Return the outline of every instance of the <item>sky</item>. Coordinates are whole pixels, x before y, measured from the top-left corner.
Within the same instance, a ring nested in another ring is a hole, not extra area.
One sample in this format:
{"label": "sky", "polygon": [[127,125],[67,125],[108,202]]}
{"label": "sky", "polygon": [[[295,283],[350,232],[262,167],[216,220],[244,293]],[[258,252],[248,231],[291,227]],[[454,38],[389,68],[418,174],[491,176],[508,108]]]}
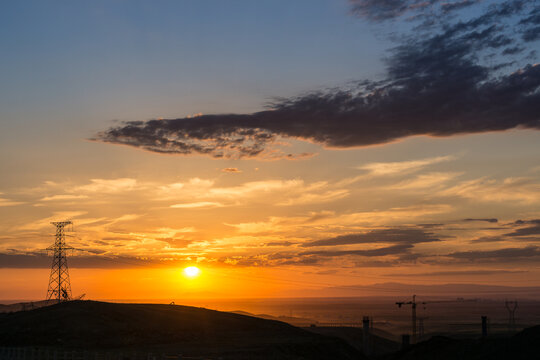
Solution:
{"label": "sky", "polygon": [[[45,249],[54,242],[54,221],[72,220],[66,241],[75,248],[68,258],[73,292],[97,299],[294,297],[368,295],[375,284],[388,284],[383,295],[393,294],[391,284],[424,285],[459,284],[540,286],[540,64],[540,1],[420,0],[204,0],[196,1],[49,1],[4,2],[0,12],[0,299],[40,299],[45,296],[51,261]],[[201,269],[199,277],[186,278],[181,269],[193,265]]]}

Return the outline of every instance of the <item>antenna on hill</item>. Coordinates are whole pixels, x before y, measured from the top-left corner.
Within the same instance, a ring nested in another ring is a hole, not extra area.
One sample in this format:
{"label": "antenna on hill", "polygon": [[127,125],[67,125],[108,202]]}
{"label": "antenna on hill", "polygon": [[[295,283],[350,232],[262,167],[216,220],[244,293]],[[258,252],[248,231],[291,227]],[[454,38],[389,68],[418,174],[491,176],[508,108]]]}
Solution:
{"label": "antenna on hill", "polygon": [[65,241],[65,226],[73,223],[70,221],[62,221],[60,222],[51,222],[52,225],[56,226],[55,243],[46,249],[49,251],[53,251],[53,259],[47,293],[47,300],[70,301],[72,297],[67,261],[66,251],[74,248],[68,247]]}

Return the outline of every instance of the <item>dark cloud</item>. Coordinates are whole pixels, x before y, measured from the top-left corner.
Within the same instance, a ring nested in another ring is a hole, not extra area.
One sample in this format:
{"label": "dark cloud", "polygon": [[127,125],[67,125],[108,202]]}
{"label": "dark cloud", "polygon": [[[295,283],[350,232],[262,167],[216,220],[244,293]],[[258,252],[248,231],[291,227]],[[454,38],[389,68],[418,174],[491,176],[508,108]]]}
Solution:
{"label": "dark cloud", "polygon": [[498,221],[498,219],[494,218],[467,218],[462,221],[469,222],[474,222],[478,221],[482,222],[497,223]]}
{"label": "dark cloud", "polygon": [[[295,265],[313,265],[327,263],[335,258],[348,257],[352,257],[351,260],[368,259],[393,255],[403,256],[408,254],[413,245],[411,244],[399,244],[390,246],[373,249],[357,250],[308,251],[302,252],[278,252],[270,254],[260,255],[243,255],[224,257],[217,260],[221,263],[238,266],[272,266]],[[357,266],[392,266],[405,261],[398,259],[392,259],[392,261],[376,261],[371,260],[359,262]],[[373,265],[377,262],[381,262],[381,265]]]}
{"label": "dark cloud", "polygon": [[493,261],[504,260],[513,260],[523,258],[527,258],[536,257],[540,256],[540,248],[536,246],[530,246],[522,248],[506,248],[494,250],[479,251],[457,252],[445,255],[452,258],[473,261],[479,260],[482,261],[489,260]]}
{"label": "dark cloud", "polygon": [[264,245],[266,246],[291,246],[296,244],[295,242],[287,241],[280,241],[276,242],[269,242]]}
{"label": "dark cloud", "polygon": [[332,238],[317,240],[302,244],[303,247],[330,246],[355,244],[376,243],[390,243],[399,244],[401,243],[412,244],[428,242],[441,241],[434,234],[426,232],[420,229],[382,229],[380,230],[374,230],[364,233],[359,233],[343,235]]}
{"label": "dark cloud", "polygon": [[[381,266],[388,267],[407,262],[414,262],[418,256],[409,252],[414,246],[413,244],[405,243],[371,249],[345,250],[318,250],[298,252],[298,250],[278,252],[267,254],[243,255],[223,257],[218,259],[219,263],[238,266],[265,266],[302,265],[314,265],[327,263],[337,259],[343,264],[343,257],[347,257],[351,264],[356,263],[357,266]],[[276,242],[265,244],[268,246],[289,246],[296,244],[292,242]],[[394,255],[393,259],[384,257]]]}
{"label": "dark cloud", "polygon": [[[505,241],[510,242],[514,241],[521,242],[533,242],[540,241],[540,219],[531,219],[529,220],[518,220],[512,223],[500,224],[500,228],[485,229],[488,230],[501,230],[509,228],[513,230],[512,231],[496,235],[484,236],[471,240],[472,243],[480,243],[501,242]],[[466,221],[471,220],[471,221],[480,220],[488,221],[491,219],[465,219]]]}
{"label": "dark cloud", "polygon": [[319,264],[324,260],[319,257],[313,256],[310,256],[306,257],[296,257],[292,259],[283,261],[278,265],[308,265],[315,265]]}
{"label": "dark cloud", "polygon": [[534,26],[536,27],[531,27],[524,30],[522,37],[524,41],[529,42],[540,40],[540,26]]}
{"label": "dark cloud", "polygon": [[372,93],[362,92],[361,96],[351,91],[340,91],[333,93],[319,93],[281,101],[274,110],[261,112],[246,116],[230,115],[202,116],[196,119],[151,120],[142,124],[129,124],[100,133],[96,139],[105,142],[128,145],[159,153],[192,154],[207,154],[217,158],[238,158],[259,156],[279,136],[309,140],[331,147],[345,148],[385,143],[413,135],[449,136],[457,134],[504,130],[519,127],[540,129],[540,94],[537,90],[540,83],[540,65],[529,65],[511,74],[495,80],[487,80],[487,69],[476,65],[464,57],[467,51],[459,45],[455,48],[433,48],[427,56],[420,47],[402,47],[390,65],[390,73],[395,80],[392,85],[376,89]]}
{"label": "dark cloud", "polygon": [[502,236],[484,236],[482,237],[481,237],[471,240],[471,243],[487,243],[498,242],[507,241],[508,239]]}
{"label": "dark cloud", "polygon": [[340,294],[337,296],[344,296],[344,291],[348,291],[346,296],[371,296],[390,295],[394,296],[397,294],[404,296],[404,301],[410,299],[409,295],[413,293],[420,294],[428,294],[431,296],[443,296],[455,299],[456,296],[477,297],[487,297],[503,299],[516,296],[537,298],[540,294],[540,287],[521,287],[494,285],[476,284],[443,284],[431,285],[391,282],[370,285],[347,285],[332,287],[325,289],[327,294]]}
{"label": "dark cloud", "polygon": [[538,8],[537,8],[528,14],[530,15],[529,16],[522,19],[519,23],[522,25],[531,24],[536,25],[540,25],[540,9]]}
{"label": "dark cloud", "polygon": [[529,42],[536,41],[540,39],[540,8],[536,8],[530,12],[528,17],[523,18],[519,23],[522,27],[522,37],[524,41]]}
{"label": "dark cloud", "polygon": [[509,233],[505,234],[505,236],[515,237],[528,236],[540,236],[540,219],[536,219],[532,220],[528,220],[524,221],[519,219],[515,224],[520,225],[533,225],[531,226],[527,226],[518,228],[513,231]]}
{"label": "dark cloud", "polygon": [[479,2],[479,0],[461,0],[463,1],[449,2],[445,2],[441,4],[441,9],[446,13],[453,11],[460,10],[471,6]]}
{"label": "dark cloud", "polygon": [[289,265],[314,265],[322,263],[325,259],[323,257],[312,255],[304,255],[306,256],[290,253],[275,253],[262,256],[260,255],[245,255],[225,257],[217,259],[219,262],[226,265],[243,266],[263,266],[267,267]]}
{"label": "dark cloud", "polygon": [[366,18],[372,21],[383,21],[400,17],[405,15],[414,17],[416,14],[440,12],[447,14],[451,12],[463,9],[473,5],[479,2],[479,0],[464,0],[451,2],[439,0],[353,0],[349,0],[351,5],[351,9],[354,14],[359,17]]}
{"label": "dark cloud", "polygon": [[416,263],[420,258],[425,256],[417,253],[404,253],[399,256],[396,261],[393,262],[398,263]]}
{"label": "dark cloud", "polygon": [[513,274],[526,273],[529,271],[519,270],[461,270],[459,271],[439,271],[423,273],[394,273],[386,275],[389,276],[408,277],[421,277],[444,276],[473,276],[486,275],[490,275]]}
{"label": "dark cloud", "polygon": [[[245,158],[256,157],[279,158],[302,158],[313,154],[281,154],[274,146],[279,137],[306,140],[328,147],[344,148],[383,144],[415,135],[443,137],[461,134],[508,130],[517,127],[540,130],[540,65],[523,64],[510,73],[500,74],[501,69],[510,67],[514,62],[484,65],[479,61],[480,55],[500,50],[510,55],[525,45],[518,44],[510,25],[519,22],[523,33],[529,41],[533,38],[537,19],[533,16],[525,17],[520,14],[538,9],[538,2],[510,1],[489,7],[483,14],[468,20],[440,26],[427,32],[409,37],[391,51],[386,61],[388,76],[380,81],[360,81],[350,87],[319,92],[275,100],[267,110],[249,114],[222,114],[172,119],[128,122],[99,133],[94,140],[131,146],[158,153],[175,154],[204,154],[217,158]],[[394,1],[388,0],[361,0],[352,2],[356,11],[376,19],[389,18],[410,10],[440,3],[409,0]],[[471,3],[462,1],[453,3],[456,8]]]}
{"label": "dark cloud", "polygon": [[415,245],[409,244],[399,244],[386,247],[376,248],[378,249],[356,250],[333,250],[311,251],[300,253],[300,255],[314,255],[326,257],[330,257],[349,256],[349,255],[371,257],[393,255],[407,253]]}
{"label": "dark cloud", "polygon": [[[95,256],[68,256],[68,266],[71,268],[127,268],[146,267],[166,265],[176,261],[167,261],[156,259],[149,259],[143,260],[135,257],[123,256],[110,256],[104,255],[102,250],[84,250],[97,255]],[[21,253],[14,252],[10,253],[0,253],[0,268],[50,268],[52,263],[52,257],[39,253]]]}
{"label": "dark cloud", "polygon": [[510,61],[512,62],[505,62],[497,64],[491,67],[492,72],[493,71],[497,71],[503,69],[507,67],[513,66],[516,62],[514,61]]}
{"label": "dark cloud", "polygon": [[129,122],[119,127],[113,128],[101,133],[96,137],[101,141],[138,147],[149,151],[168,154],[190,154],[194,153],[207,154],[217,158],[242,157],[252,157],[261,153],[267,144],[275,139],[275,134],[261,128],[252,127],[247,124],[257,114],[249,115],[231,115],[205,115],[193,118],[189,118],[165,120],[157,120]]}
{"label": "dark cloud", "polygon": [[0,268],[47,268],[51,266],[52,262],[51,258],[44,255],[45,254],[40,255],[38,254],[34,255],[12,254],[6,254],[0,253]]}
{"label": "dark cloud", "polygon": [[519,219],[521,220],[517,220],[512,224],[517,225],[535,224],[536,224],[540,225],[540,219],[535,219],[523,220]]}
{"label": "dark cloud", "polygon": [[355,15],[375,21],[387,20],[399,17],[406,13],[428,7],[435,2],[438,2],[435,0],[428,1],[420,0],[350,0],[352,11]]}
{"label": "dark cloud", "polygon": [[526,48],[519,46],[515,46],[513,47],[509,47],[503,50],[502,54],[505,55],[513,55],[521,53],[526,50]]}
{"label": "dark cloud", "polygon": [[426,223],[424,224],[416,224],[416,226],[422,228],[426,229],[439,228],[444,226],[446,224],[440,223]]}

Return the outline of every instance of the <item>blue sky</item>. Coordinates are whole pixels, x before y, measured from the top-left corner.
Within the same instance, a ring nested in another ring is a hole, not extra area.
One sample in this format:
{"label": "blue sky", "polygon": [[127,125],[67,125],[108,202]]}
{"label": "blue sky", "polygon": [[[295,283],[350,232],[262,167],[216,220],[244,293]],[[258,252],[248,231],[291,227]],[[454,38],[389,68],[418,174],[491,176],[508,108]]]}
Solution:
{"label": "blue sky", "polygon": [[[35,166],[31,158],[35,158],[37,148],[43,157],[38,163],[63,156],[64,148],[48,145],[64,143],[73,148],[84,146],[79,143],[117,120],[136,120],[163,117],[185,116],[199,113],[234,112],[249,112],[261,109],[276,96],[287,96],[315,89],[337,86],[359,77],[368,77],[382,70],[379,59],[386,45],[374,36],[369,27],[350,16],[346,2],[326,1],[226,1],[163,1],[157,6],[144,1],[64,2],[36,2],[5,2],[0,13],[0,45],[3,49],[0,61],[0,116],[4,130],[1,134],[5,166],[13,161],[15,167]],[[8,156],[14,146],[23,159]],[[15,176],[10,180],[18,184],[21,179]],[[13,173],[15,169],[8,167],[5,173]],[[85,149],[77,155],[84,157]]]}
{"label": "blue sky", "polygon": [[[247,111],[260,108],[263,102],[277,94],[283,96],[319,87],[334,86],[350,80],[371,75],[380,68],[379,59],[385,46],[375,38],[367,26],[348,15],[347,3],[332,1],[226,1],[163,1],[156,6],[146,2],[88,2],[9,3],[3,5],[1,30],[3,93],[3,109],[18,109],[24,98],[24,109],[54,110],[51,105],[64,103],[64,107],[94,106],[114,96],[115,106],[129,108],[142,103],[151,109],[146,116],[169,116],[201,112],[224,111]],[[222,100],[224,93],[236,99],[235,104]],[[124,113],[129,119],[129,109]]]}

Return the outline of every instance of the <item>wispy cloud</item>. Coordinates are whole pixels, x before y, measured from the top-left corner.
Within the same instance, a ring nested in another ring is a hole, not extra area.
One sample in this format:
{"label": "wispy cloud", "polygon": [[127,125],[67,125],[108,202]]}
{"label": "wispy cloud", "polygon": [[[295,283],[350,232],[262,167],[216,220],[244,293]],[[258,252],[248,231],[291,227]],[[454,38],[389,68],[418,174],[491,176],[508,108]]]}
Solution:
{"label": "wispy cloud", "polygon": [[42,201],[61,201],[72,200],[87,199],[88,197],[87,195],[83,195],[63,194],[59,194],[61,195],[57,195],[47,196],[40,199]]}
{"label": "wispy cloud", "polygon": [[446,185],[449,181],[462,174],[463,173],[459,173],[440,172],[436,173],[431,173],[423,174],[419,175],[412,179],[402,181],[398,183],[389,186],[390,188],[395,189],[405,190],[426,189],[434,190],[441,187]]}
{"label": "wispy cloud", "polygon": [[326,212],[303,216],[291,217],[280,217],[278,216],[270,217],[265,221],[250,222],[231,224],[225,224],[237,229],[241,233],[255,233],[282,232],[293,233],[298,231],[298,229],[308,230],[310,235],[314,226],[320,229],[330,230],[353,229],[364,229],[368,227],[379,226],[385,226],[408,223],[417,219],[446,213],[452,210],[452,206],[445,204],[431,204],[427,205],[422,205],[390,208],[385,210],[379,210],[338,214],[331,212]]}
{"label": "wispy cloud", "polygon": [[309,188],[305,193],[302,193],[295,197],[289,198],[286,200],[276,203],[276,205],[281,206],[303,205],[312,204],[320,204],[334,201],[348,197],[350,193],[350,191],[346,189],[342,189],[323,191],[319,193],[314,192],[310,192]]}
{"label": "wispy cloud", "polygon": [[20,205],[24,204],[26,202],[15,201],[3,198],[0,198],[0,207],[4,207]]}
{"label": "wispy cloud", "polygon": [[[279,180],[264,180],[247,182],[234,186],[217,186],[213,180],[193,179],[185,183],[178,183],[162,186],[160,190],[162,193],[161,200],[180,198],[194,200],[188,204],[198,204],[194,207],[210,205],[229,206],[237,205],[252,201],[263,201],[271,198],[271,204],[278,206],[287,206],[325,203],[341,199],[349,195],[349,190],[342,188],[336,188],[327,182],[323,181],[308,183],[301,179]],[[187,207],[180,204],[176,204],[171,207]]]}
{"label": "wispy cloud", "polygon": [[505,201],[510,202],[533,203],[540,202],[540,185],[535,179],[522,177],[518,178],[508,178],[501,180],[497,180],[484,177],[477,179],[469,180],[461,182],[456,185],[441,191],[439,194],[445,196],[455,196],[472,199],[476,201],[491,202],[501,202]]}
{"label": "wispy cloud", "polygon": [[187,209],[200,208],[206,208],[223,207],[224,205],[220,203],[216,202],[195,202],[193,203],[188,203],[176,204],[169,206],[172,208],[179,208],[183,209],[183,208]]}
{"label": "wispy cloud", "polygon": [[383,162],[369,163],[358,167],[358,169],[367,171],[367,175],[374,176],[379,176],[402,175],[418,171],[430,165],[455,160],[456,156],[438,156],[440,157],[425,158],[425,159],[394,162]]}
{"label": "wispy cloud", "polygon": [[137,185],[137,180],[132,178],[120,178],[116,179],[91,179],[89,184],[77,186],[71,189],[72,192],[99,193],[113,193],[125,191],[129,191],[135,189]]}
{"label": "wispy cloud", "polygon": [[229,168],[224,168],[221,170],[222,172],[233,173],[241,173],[242,171],[237,168],[233,167],[227,167]]}
{"label": "wispy cloud", "polygon": [[17,228],[19,230],[39,230],[45,228],[50,228],[51,226],[50,222],[57,221],[71,220],[81,216],[87,214],[87,211],[60,211],[52,213],[53,215],[45,218],[22,225]]}
{"label": "wispy cloud", "polygon": [[162,185],[158,187],[159,191],[164,198],[168,198],[172,196],[184,196],[186,193],[195,194],[205,193],[209,189],[215,184],[215,181],[210,179],[203,179],[196,177],[192,178],[185,182],[178,182],[170,184]]}

